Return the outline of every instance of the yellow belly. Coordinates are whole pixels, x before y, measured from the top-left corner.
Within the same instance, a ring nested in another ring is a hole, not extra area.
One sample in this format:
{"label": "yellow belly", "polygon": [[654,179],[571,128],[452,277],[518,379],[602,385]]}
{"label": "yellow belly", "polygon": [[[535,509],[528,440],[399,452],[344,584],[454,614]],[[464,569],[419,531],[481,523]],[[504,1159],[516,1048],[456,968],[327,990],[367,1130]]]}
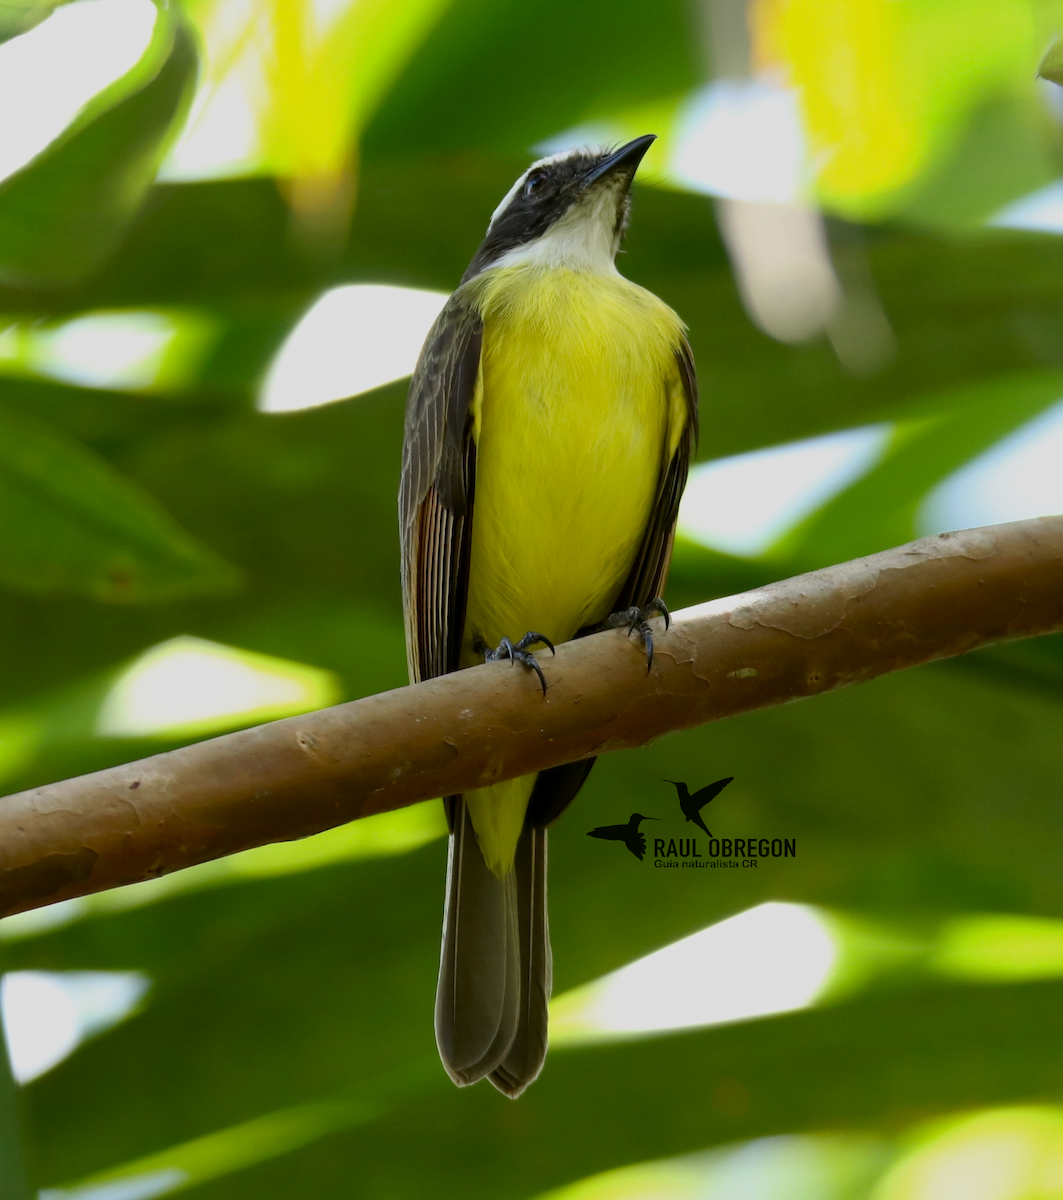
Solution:
{"label": "yellow belly", "polygon": [[[480,306],[485,320],[481,384],[474,407],[476,468],[469,586],[461,665],[483,661],[478,645],[496,646],[504,635],[515,640],[532,629],[559,643],[609,615],[641,545],[661,474],[682,432],[683,406],[677,403],[678,381],[674,355],[683,328],[677,316],[658,299],[623,279],[527,266],[487,273]],[[466,794],[473,823],[488,863],[501,875],[510,868],[534,776]]]}

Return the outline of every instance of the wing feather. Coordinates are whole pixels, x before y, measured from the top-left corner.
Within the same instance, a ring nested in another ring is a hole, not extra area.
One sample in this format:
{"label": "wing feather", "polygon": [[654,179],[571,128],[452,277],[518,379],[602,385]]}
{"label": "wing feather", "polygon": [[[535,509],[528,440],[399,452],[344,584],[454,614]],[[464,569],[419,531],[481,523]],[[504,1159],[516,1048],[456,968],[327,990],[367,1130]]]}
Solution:
{"label": "wing feather", "polygon": [[685,420],[675,449],[661,476],[651,517],[637,558],[613,610],[620,611],[634,605],[642,606],[663,593],[671,557],[680,500],[685,487],[691,459],[696,448],[699,429],[698,403],[699,399],[694,361],[688,341],[684,338],[675,352],[679,381],[683,395]]}
{"label": "wing feather", "polygon": [[[399,502],[403,593],[409,673],[414,682],[458,670],[468,588],[476,449],[471,433],[471,411],[478,384],[483,334],[482,320],[461,287],[449,300],[426,340],[409,390]],[[495,1085],[515,1095],[537,1074],[545,1051],[545,999],[536,1007],[531,996],[521,1008],[521,944],[516,873],[501,881],[489,869],[480,853],[463,796],[454,795],[444,798],[451,834],[444,927],[436,1008],[436,1038],[442,1061],[455,1082],[463,1086],[499,1070]],[[541,950],[542,934],[525,932],[525,941],[540,948],[535,963],[549,971],[549,949]],[[510,1059],[513,1044],[522,1031],[521,1050]]]}
{"label": "wing feather", "polygon": [[473,490],[475,470],[475,448],[470,430],[470,412],[478,381],[483,329],[479,314],[460,288],[445,306],[428,337],[412,379],[407,404],[402,473],[399,497],[403,595],[410,680],[417,681],[457,670],[467,591]]}

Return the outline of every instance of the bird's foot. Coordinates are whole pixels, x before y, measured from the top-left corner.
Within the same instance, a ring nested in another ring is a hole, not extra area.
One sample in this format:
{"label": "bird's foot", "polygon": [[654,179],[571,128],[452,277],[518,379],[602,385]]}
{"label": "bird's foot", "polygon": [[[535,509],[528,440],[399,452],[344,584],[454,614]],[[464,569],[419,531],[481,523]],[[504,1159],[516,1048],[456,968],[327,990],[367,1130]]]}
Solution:
{"label": "bird's foot", "polygon": [[634,606],[626,610],[612,614],[603,624],[604,629],[628,627],[628,635],[637,630],[646,653],[648,673],[652,666],[654,653],[652,632],[648,623],[650,617],[655,614],[660,614],[664,619],[666,631],[670,625],[670,612],[662,599],[654,598],[642,607]]}
{"label": "bird's foot", "polygon": [[529,631],[514,644],[509,637],[503,637],[496,648],[492,649],[482,644],[476,648],[483,654],[485,663],[507,659],[514,663],[518,662],[536,672],[545,697],[547,685],[542,671],[535,657],[527,650],[531,645],[542,644],[549,648],[552,654],[556,654],[553,643],[542,634],[534,631]]}

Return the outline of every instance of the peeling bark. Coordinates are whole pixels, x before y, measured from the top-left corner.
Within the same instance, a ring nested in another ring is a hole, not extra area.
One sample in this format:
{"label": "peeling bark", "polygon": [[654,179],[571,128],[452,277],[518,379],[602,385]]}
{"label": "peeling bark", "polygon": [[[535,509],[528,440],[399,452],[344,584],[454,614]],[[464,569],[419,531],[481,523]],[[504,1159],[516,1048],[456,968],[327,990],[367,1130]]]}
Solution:
{"label": "peeling bark", "polygon": [[934,537],[676,613],[670,632],[655,632],[655,663],[648,675],[640,646],[618,629],[569,643],[540,659],[549,687],[544,700],[535,674],[496,662],[416,685],[206,741],[129,764],[0,799],[0,916],[156,876],[269,842],[301,838],[352,820],[593,755],[645,744],[665,733],[805,697],[994,643],[1063,630],[1063,517],[1049,517]]}

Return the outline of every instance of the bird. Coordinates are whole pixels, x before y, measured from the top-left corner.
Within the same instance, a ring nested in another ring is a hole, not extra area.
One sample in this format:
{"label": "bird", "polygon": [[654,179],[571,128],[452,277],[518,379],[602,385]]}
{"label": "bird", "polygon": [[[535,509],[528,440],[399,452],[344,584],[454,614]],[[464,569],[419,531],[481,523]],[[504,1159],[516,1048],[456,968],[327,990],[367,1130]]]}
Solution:
{"label": "bird", "polygon": [[[638,633],[649,671],[654,647],[650,619],[669,616],[661,597],[670,561],[677,511],[698,433],[697,376],[683,321],[661,299],[621,276],[614,263],[628,222],[631,183],[654,134],[618,147],[581,147],[535,161],[515,182],[491,216],[485,237],[426,338],[410,383],[406,410],[399,502],[402,583],[408,666],[414,682],[486,662],[508,660],[546,694],[546,677],[533,651],[609,626]],[[441,957],[435,1008],[436,1040],[443,1066],[459,1087],[486,1078],[506,1096],[516,1097],[537,1077],[545,1059],[552,964],[546,901],[547,829],[585,783],[593,758],[443,798],[450,832]]]}
{"label": "bird", "polygon": [[646,851],[646,839],[639,829],[639,824],[646,819],[658,820],[656,818],[645,816],[638,813],[633,813],[626,824],[594,828],[586,835],[607,840],[621,841],[633,855],[641,861]]}
{"label": "bird", "polygon": [[677,788],[681,810],[688,822],[693,821],[711,838],[713,836],[702,820],[700,810],[709,804],[735,777],[726,777],[704,787],[691,795],[686,784],[682,782],[664,780]]}

